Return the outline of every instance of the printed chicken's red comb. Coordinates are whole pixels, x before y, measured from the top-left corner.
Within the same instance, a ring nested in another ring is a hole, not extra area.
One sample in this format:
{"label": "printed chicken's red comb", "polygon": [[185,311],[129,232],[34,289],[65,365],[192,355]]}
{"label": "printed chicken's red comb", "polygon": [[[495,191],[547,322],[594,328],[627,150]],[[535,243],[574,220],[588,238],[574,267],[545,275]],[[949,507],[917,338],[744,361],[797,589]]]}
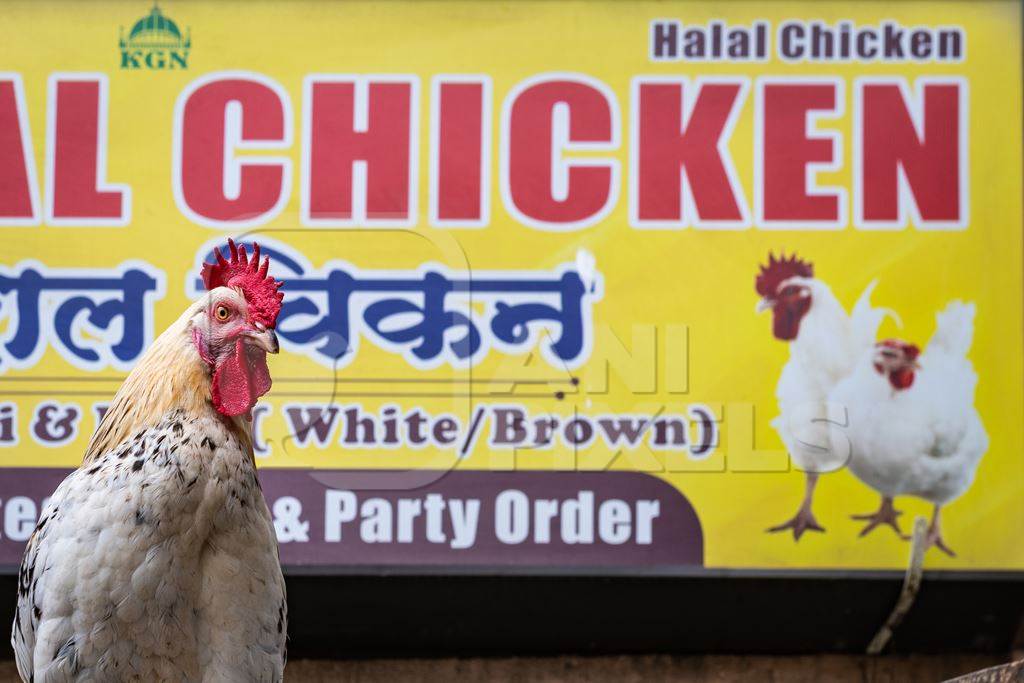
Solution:
{"label": "printed chicken's red comb", "polygon": [[813,265],[800,259],[794,254],[787,258],[783,253],[778,259],[770,251],[767,265],[761,266],[761,270],[755,281],[756,292],[764,297],[776,296],[779,284],[792,277],[798,276],[809,278],[813,277]]}
{"label": "printed chicken's red comb", "polygon": [[219,248],[214,250],[215,263],[204,262],[202,270],[202,277],[207,290],[222,286],[235,287],[241,290],[249,306],[249,316],[251,320],[273,328],[280,311],[283,294],[278,290],[282,283],[268,276],[269,256],[260,264],[260,246],[254,242],[252,246],[253,252],[251,261],[243,244],[240,248],[229,238],[228,243],[231,259],[226,261]]}
{"label": "printed chicken's red comb", "polygon": [[875,347],[884,347],[902,351],[909,360],[916,360],[920,353],[919,347],[915,344],[897,339],[889,338],[876,343]]}

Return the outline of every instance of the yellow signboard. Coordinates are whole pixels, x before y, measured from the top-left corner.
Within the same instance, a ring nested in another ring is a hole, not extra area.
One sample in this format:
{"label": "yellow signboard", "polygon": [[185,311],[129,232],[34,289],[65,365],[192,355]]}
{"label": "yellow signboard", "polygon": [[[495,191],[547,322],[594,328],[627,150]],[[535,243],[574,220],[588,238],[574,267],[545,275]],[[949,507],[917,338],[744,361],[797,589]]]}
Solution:
{"label": "yellow signboard", "polygon": [[277,328],[283,352],[269,363],[274,387],[252,411],[257,455],[286,564],[318,564],[765,568],[901,568],[913,516],[930,519],[926,567],[1024,570],[1024,550],[1007,539],[1023,516],[1021,16],[1017,2],[480,3],[476,2],[8,3],[0,75],[0,369],[0,561],[15,563],[43,499],[66,468],[77,466],[112,394],[149,344],[204,290],[199,269],[229,238],[267,254],[286,299]]}

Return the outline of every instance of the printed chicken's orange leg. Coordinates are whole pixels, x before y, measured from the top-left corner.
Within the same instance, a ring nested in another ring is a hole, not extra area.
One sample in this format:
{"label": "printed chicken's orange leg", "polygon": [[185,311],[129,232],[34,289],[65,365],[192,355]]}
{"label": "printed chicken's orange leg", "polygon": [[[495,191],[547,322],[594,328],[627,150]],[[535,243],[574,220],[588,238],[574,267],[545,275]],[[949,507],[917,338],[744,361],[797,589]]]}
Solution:
{"label": "printed chicken's orange leg", "polygon": [[859,537],[863,537],[882,524],[892,527],[901,539],[906,540],[910,539],[909,535],[903,534],[898,524],[898,517],[903,513],[894,508],[893,502],[893,498],[884,496],[883,495],[880,507],[876,512],[868,514],[858,515],[850,515],[853,520],[867,521],[868,523],[860,532]]}
{"label": "printed chicken's orange leg", "polygon": [[927,544],[926,549],[932,547],[936,547],[951,557],[956,557],[956,553],[946,545],[941,535],[941,526],[940,515],[941,505],[936,505],[926,538]]}
{"label": "printed chicken's orange leg", "polygon": [[769,528],[766,532],[775,533],[791,529],[795,540],[799,540],[806,531],[813,531],[824,532],[825,530],[817,521],[812,512],[812,503],[813,495],[818,478],[818,473],[812,472],[806,472],[805,494],[797,513],[793,518],[782,524]]}

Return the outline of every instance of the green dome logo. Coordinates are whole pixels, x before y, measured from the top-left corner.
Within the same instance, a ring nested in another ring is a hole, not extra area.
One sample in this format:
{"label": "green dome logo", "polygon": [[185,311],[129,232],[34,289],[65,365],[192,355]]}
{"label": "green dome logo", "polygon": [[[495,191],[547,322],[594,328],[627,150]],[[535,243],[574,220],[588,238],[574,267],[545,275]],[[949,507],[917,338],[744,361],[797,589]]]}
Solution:
{"label": "green dome logo", "polygon": [[155,3],[147,15],[136,21],[126,36],[124,26],[121,27],[119,43],[122,69],[139,69],[168,70],[189,68],[187,62],[191,44],[190,29],[186,27],[184,34],[173,20],[162,12]]}

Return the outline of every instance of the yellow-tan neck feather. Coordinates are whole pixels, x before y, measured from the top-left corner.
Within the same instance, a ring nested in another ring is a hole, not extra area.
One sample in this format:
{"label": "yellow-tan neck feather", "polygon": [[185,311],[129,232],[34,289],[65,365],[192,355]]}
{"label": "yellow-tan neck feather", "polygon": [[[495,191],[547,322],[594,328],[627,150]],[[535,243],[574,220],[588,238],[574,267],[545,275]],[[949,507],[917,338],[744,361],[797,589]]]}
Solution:
{"label": "yellow-tan neck feather", "polygon": [[185,311],[182,316],[157,338],[118,390],[87,449],[83,463],[88,463],[117,446],[139,429],[157,424],[165,414],[174,409],[179,409],[197,417],[215,412],[211,402],[210,371],[196,349],[192,339],[189,321],[196,311],[195,304]]}

